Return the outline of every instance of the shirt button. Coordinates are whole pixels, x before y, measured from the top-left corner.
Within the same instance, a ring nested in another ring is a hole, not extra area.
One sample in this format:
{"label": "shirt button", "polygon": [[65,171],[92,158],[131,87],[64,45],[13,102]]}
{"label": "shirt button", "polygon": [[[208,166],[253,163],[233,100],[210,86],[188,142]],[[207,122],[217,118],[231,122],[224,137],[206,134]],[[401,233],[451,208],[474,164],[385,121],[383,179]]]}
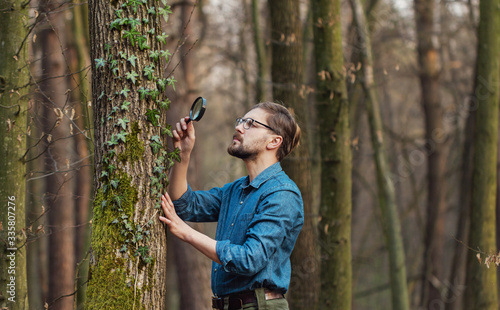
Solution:
{"label": "shirt button", "polygon": [[214,269],[214,272],[218,271],[216,270],[218,269]]}
{"label": "shirt button", "polygon": [[234,226],[234,223],[231,223],[231,226]]}
{"label": "shirt button", "polygon": [[243,201],[240,201],[240,204],[243,204]]}

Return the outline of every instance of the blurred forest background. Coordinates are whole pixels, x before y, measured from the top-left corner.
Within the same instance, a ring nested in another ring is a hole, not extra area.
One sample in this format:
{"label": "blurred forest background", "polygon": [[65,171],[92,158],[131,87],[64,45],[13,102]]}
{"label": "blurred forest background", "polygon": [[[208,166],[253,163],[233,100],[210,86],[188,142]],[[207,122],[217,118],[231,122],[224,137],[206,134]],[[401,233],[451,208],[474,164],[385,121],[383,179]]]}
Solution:
{"label": "blurred forest background", "polygon": [[[483,264],[495,260],[500,236],[497,195],[498,99],[500,1],[486,0],[317,0],[261,1],[257,0],[139,1],[30,0],[26,1],[0,0],[0,99],[2,155],[1,187],[2,239],[0,306],[12,309],[48,309],[83,309],[87,298],[98,298],[98,291],[112,291],[104,281],[87,291],[89,266],[100,264],[89,251],[92,231],[101,230],[92,215],[106,203],[95,195],[105,182],[116,188],[115,180],[105,178],[108,150],[100,133],[110,124],[111,108],[105,108],[106,73],[98,72],[113,61],[96,54],[115,49],[98,36],[114,29],[98,20],[103,7],[112,7],[108,18],[126,20],[121,14],[136,12],[135,2],[153,10],[141,15],[143,24],[156,24],[163,50],[170,53],[156,71],[170,82],[162,93],[170,103],[168,111],[154,116],[166,129],[188,113],[191,104],[198,95],[208,99],[208,108],[202,121],[195,124],[197,138],[188,181],[194,189],[208,189],[230,182],[246,173],[243,164],[225,153],[234,129],[234,120],[259,101],[276,101],[292,108],[304,132],[301,148],[282,164],[301,188],[306,206],[306,224],[294,252],[289,299],[291,309],[498,309],[496,267]],[[121,283],[135,295],[158,289],[167,309],[210,309],[210,260],[174,238],[160,236],[149,245],[167,253],[164,266],[153,270],[146,254],[128,255],[122,246],[116,255],[159,279],[137,290],[138,281]],[[7,201],[14,194],[17,206],[16,304],[8,302],[8,280]],[[114,127],[132,128],[134,109]],[[133,94],[138,85],[130,71],[119,83],[129,83]],[[215,224],[192,224],[213,237]],[[136,175],[149,181],[151,167]],[[146,299],[137,299],[147,309],[153,309]],[[128,54],[121,63],[130,66],[133,61]],[[152,210],[155,203],[138,201]],[[173,152],[170,142],[165,142],[167,152]],[[490,156],[482,162],[477,153]],[[142,102],[137,95],[132,108]],[[122,101],[122,113],[129,113]],[[116,13],[121,4],[125,13]]]}

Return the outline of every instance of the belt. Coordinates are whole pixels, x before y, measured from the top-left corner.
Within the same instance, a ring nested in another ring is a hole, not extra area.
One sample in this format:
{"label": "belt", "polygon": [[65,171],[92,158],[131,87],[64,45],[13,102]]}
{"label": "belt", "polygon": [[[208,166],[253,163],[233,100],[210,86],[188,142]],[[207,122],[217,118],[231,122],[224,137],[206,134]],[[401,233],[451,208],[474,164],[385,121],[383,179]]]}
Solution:
{"label": "belt", "polygon": [[[247,292],[237,293],[228,295],[221,297],[212,297],[212,309],[224,310],[225,302],[227,302],[228,306],[228,310],[242,309],[244,304],[257,303],[257,298],[254,291],[249,291]],[[284,298],[283,294],[276,291],[265,289],[265,299],[268,300]]]}

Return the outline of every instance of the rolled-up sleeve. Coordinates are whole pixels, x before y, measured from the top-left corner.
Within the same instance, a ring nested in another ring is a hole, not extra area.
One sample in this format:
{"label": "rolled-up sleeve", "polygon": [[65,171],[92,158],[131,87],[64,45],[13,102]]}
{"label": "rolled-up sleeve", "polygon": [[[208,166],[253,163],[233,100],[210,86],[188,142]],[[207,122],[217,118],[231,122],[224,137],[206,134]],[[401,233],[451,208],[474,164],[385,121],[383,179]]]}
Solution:
{"label": "rolled-up sleeve", "polygon": [[193,191],[189,184],[187,191],[177,200],[173,202],[174,206],[179,217],[184,220],[194,222],[212,222],[217,221],[220,209],[220,205],[222,197],[222,188],[214,188],[208,191]]}
{"label": "rolled-up sleeve", "polygon": [[251,276],[259,272],[269,263],[270,259],[284,243],[287,238],[293,238],[292,247],[303,224],[303,206],[300,194],[292,190],[284,190],[281,186],[281,190],[269,189],[268,193],[260,203],[256,213],[250,222],[246,231],[244,244],[233,244],[228,240],[217,241],[216,250],[218,256],[225,271],[238,274]]}

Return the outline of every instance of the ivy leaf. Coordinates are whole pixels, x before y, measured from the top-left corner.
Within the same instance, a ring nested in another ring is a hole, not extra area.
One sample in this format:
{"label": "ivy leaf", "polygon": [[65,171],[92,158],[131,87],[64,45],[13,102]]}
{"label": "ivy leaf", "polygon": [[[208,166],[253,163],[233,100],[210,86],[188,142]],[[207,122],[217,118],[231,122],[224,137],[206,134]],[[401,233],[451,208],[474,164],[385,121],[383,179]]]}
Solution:
{"label": "ivy leaf", "polygon": [[139,75],[134,71],[130,71],[132,72],[127,72],[126,75],[126,79],[131,80],[134,85],[136,84],[136,79]]}
{"label": "ivy leaf", "polygon": [[103,200],[101,203],[101,208],[102,208],[106,207],[107,203],[107,200]]}
{"label": "ivy leaf", "polygon": [[107,61],[101,58],[98,59],[95,59],[96,65],[96,69],[98,69],[100,67],[104,67],[106,62]]}
{"label": "ivy leaf", "polygon": [[122,111],[129,111],[129,107],[131,103],[132,102],[126,101],[122,103],[121,108]]}
{"label": "ivy leaf", "polygon": [[162,35],[157,35],[156,37],[158,41],[159,42],[160,42],[166,45],[166,38],[169,36],[164,33],[166,32],[163,32]]}
{"label": "ivy leaf", "polygon": [[166,79],[158,79],[157,84],[162,90],[163,91],[165,91],[165,89],[168,83],[168,80]]}
{"label": "ivy leaf", "polygon": [[155,51],[151,51],[149,55],[149,57],[155,59],[153,60],[158,61],[159,55],[160,57],[160,52],[156,50]]}
{"label": "ivy leaf", "polygon": [[123,245],[120,249],[119,251],[123,253],[126,252],[127,252],[127,246],[128,245],[124,244]]}
{"label": "ivy leaf", "polygon": [[119,195],[115,195],[113,198],[113,201],[115,201],[119,208],[120,207],[121,209],[122,199]]}
{"label": "ivy leaf", "polygon": [[134,68],[136,67],[136,63],[137,57],[134,55],[132,55],[126,60],[131,63],[131,64]]}
{"label": "ivy leaf", "polygon": [[156,100],[156,99],[159,94],[159,93],[158,89],[152,89],[154,90],[150,90],[148,94],[151,96],[152,100]]}
{"label": "ivy leaf", "polygon": [[141,100],[145,98],[145,96],[149,94],[149,89],[142,87],[141,86],[138,90],[138,91],[140,94],[140,98]]}
{"label": "ivy leaf", "polygon": [[136,38],[139,34],[140,36],[140,32],[135,29],[131,29],[130,31],[127,30],[123,31],[123,35],[122,37],[123,39],[127,39],[128,38],[131,42],[132,46],[135,46]]}
{"label": "ivy leaf", "polygon": [[110,183],[116,190],[117,186],[118,188],[119,180],[111,180]]}
{"label": "ivy leaf", "polygon": [[102,171],[101,174],[100,178],[101,176],[101,178],[106,177],[110,176],[109,175],[107,171]]}
{"label": "ivy leaf", "polygon": [[110,172],[110,173],[114,173],[113,172],[116,168],[116,166],[114,165],[110,165],[109,164],[108,169]]}
{"label": "ivy leaf", "polygon": [[160,103],[160,107],[164,109],[168,109],[170,104],[170,100],[168,98],[164,101],[161,101]]}
{"label": "ivy leaf", "polygon": [[160,166],[155,166],[153,169],[153,173],[156,173],[161,174],[165,168],[166,167]]}
{"label": "ivy leaf", "polygon": [[126,118],[122,118],[118,119],[117,126],[121,126],[125,131],[127,124],[128,122],[129,124],[129,120],[125,117]]}
{"label": "ivy leaf", "polygon": [[148,77],[149,81],[150,80],[153,78],[154,70],[155,67],[154,64],[151,64],[147,66],[144,69],[144,76]]}
{"label": "ivy leaf", "polygon": [[118,18],[116,19],[110,23],[110,30],[117,29],[117,30],[121,30],[121,25],[122,19],[120,18]]}
{"label": "ivy leaf", "polygon": [[113,224],[117,224],[119,222],[117,218],[116,218],[110,223]]}
{"label": "ivy leaf", "polygon": [[162,128],[162,135],[167,135],[171,137],[173,137],[173,135],[170,128]]}
{"label": "ivy leaf", "polygon": [[118,143],[117,137],[113,134],[112,133],[111,140],[107,141],[108,146],[110,146],[117,145]]}
{"label": "ivy leaf", "polygon": [[170,158],[177,161],[178,162],[180,162],[181,161],[180,156],[180,149],[178,148],[177,147],[174,151],[169,153],[168,156]]}
{"label": "ivy leaf", "polygon": [[149,24],[149,19],[147,18],[142,18],[142,22],[145,24]]}
{"label": "ivy leaf", "polygon": [[121,132],[117,134],[117,140],[120,141],[120,140],[124,142],[126,142],[126,137],[128,134],[127,132],[123,131],[121,131]]}
{"label": "ivy leaf", "polygon": [[173,86],[172,87],[175,92],[175,82],[177,82],[174,78],[173,76],[169,78],[167,78],[168,84],[169,86]]}
{"label": "ivy leaf", "polygon": [[127,54],[124,52],[120,51],[119,54],[119,56],[123,59],[127,59]]}
{"label": "ivy leaf", "polygon": [[123,11],[123,9],[117,9],[116,11],[115,9],[115,14],[116,14],[118,18],[122,18],[121,14]]}
{"label": "ivy leaf", "polygon": [[130,90],[126,87],[124,87],[120,92],[120,94],[124,96],[126,99],[128,96],[128,92],[130,92]]}
{"label": "ivy leaf", "polygon": [[148,14],[156,15],[156,12],[155,7],[149,7],[147,11]]}
{"label": "ivy leaf", "polygon": [[168,51],[170,50],[162,50],[161,52],[161,56],[165,58],[168,61],[169,56],[173,55]]}
{"label": "ivy leaf", "polygon": [[[155,128],[158,124],[158,119],[160,115],[160,111],[156,110],[147,109],[146,116],[148,121],[152,123]],[[158,136],[154,136],[151,138],[154,142],[153,138]],[[157,141],[160,142],[160,140]]]}
{"label": "ivy leaf", "polygon": [[140,50],[149,49],[150,47],[147,43],[147,37],[144,35],[137,37],[137,40],[136,40],[140,49]]}
{"label": "ivy leaf", "polygon": [[134,18],[129,18],[128,21],[128,23],[131,27],[131,29],[135,29],[137,25],[140,25],[141,23],[140,19],[139,18],[133,19]]}
{"label": "ivy leaf", "polygon": [[164,8],[160,8],[158,13],[163,16],[163,17],[166,23],[168,20],[168,15],[172,13],[172,12],[169,5],[166,5],[166,0],[162,0],[162,3],[163,1],[165,6]]}

